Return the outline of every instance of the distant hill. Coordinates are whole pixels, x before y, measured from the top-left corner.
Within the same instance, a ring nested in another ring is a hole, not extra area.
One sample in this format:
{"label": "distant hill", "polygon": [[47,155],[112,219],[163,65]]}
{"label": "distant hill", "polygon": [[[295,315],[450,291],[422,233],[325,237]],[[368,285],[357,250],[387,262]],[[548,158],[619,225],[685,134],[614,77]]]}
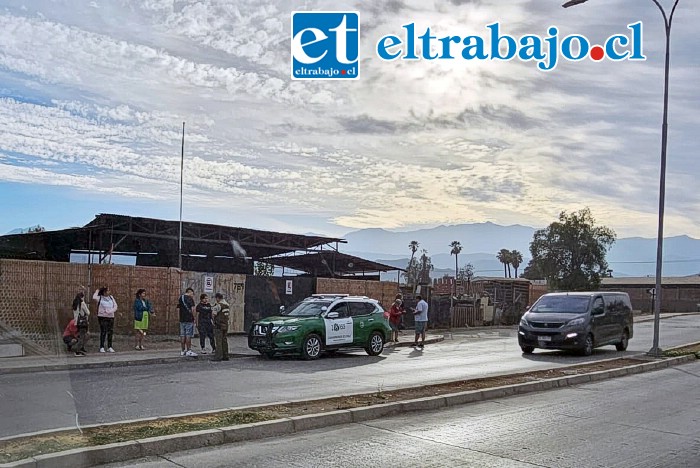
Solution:
{"label": "distant hill", "polygon": [[[436,269],[433,277],[440,277],[446,272],[454,273],[454,257],[449,254],[449,244],[456,239],[463,245],[463,253],[459,255],[459,266],[473,263],[477,275],[490,276],[503,276],[503,265],[497,261],[495,255],[500,249],[519,250],[525,258],[520,268],[521,273],[529,260],[529,244],[536,229],[522,225],[502,226],[489,222],[475,224],[465,224],[402,232],[395,232],[382,229],[366,229],[350,232],[344,237],[349,243],[342,249],[348,253],[402,268],[406,266],[410,257],[409,243],[414,240],[418,241],[421,249],[426,248]],[[656,239],[634,237],[618,239],[608,254],[608,261],[615,277],[655,275]],[[665,238],[663,276],[686,276],[700,273],[700,240],[685,236]]]}
{"label": "distant hill", "polygon": [[411,255],[407,245],[414,240],[420,242],[420,249],[427,249],[430,256],[444,252],[449,253],[449,244],[456,239],[462,243],[464,253],[496,252],[502,248],[515,249],[524,253],[528,252],[529,243],[535,231],[535,228],[517,225],[509,226],[502,226],[487,222],[487,223],[440,226],[435,228],[404,232],[395,232],[382,229],[365,229],[348,233],[344,237],[348,242],[347,249],[352,251],[377,252],[382,252],[386,258],[387,254]]}

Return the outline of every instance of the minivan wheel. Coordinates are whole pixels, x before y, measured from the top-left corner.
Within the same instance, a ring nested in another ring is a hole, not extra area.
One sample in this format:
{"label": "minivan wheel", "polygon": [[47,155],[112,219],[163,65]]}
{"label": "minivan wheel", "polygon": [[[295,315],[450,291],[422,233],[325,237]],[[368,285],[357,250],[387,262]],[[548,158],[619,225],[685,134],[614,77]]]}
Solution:
{"label": "minivan wheel", "polygon": [[368,341],[368,345],[365,349],[368,355],[372,356],[376,356],[380,354],[383,350],[384,346],[384,340],[383,336],[380,332],[374,331],[370,336]]}
{"label": "minivan wheel", "polygon": [[523,354],[532,354],[535,348],[531,346],[521,346],[521,351],[522,349]]}
{"label": "minivan wheel", "polygon": [[321,339],[318,335],[312,333],[305,337],[302,346],[302,357],[306,360],[315,360],[320,356],[322,348]]}
{"label": "minivan wheel", "polygon": [[629,334],[627,330],[623,330],[622,337],[620,342],[615,345],[618,352],[619,351],[624,351],[627,349],[628,345],[629,338]]}
{"label": "minivan wheel", "polygon": [[592,354],[593,350],[593,336],[590,334],[588,334],[585,340],[583,348],[581,349],[581,353],[585,356],[589,356]]}

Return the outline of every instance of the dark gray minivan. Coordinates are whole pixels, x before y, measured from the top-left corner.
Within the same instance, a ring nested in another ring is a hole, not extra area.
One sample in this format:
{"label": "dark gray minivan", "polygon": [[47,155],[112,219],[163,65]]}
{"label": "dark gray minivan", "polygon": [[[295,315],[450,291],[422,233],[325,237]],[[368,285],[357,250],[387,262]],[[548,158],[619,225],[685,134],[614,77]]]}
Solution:
{"label": "dark gray minivan", "polygon": [[633,337],[633,317],[631,303],[627,293],[619,292],[570,292],[568,293],[551,293],[541,296],[522,317],[519,326],[518,340],[523,353],[530,354],[535,348],[551,349],[575,350],[587,356],[591,355],[593,348],[614,344],[619,352],[627,349],[629,339]]}

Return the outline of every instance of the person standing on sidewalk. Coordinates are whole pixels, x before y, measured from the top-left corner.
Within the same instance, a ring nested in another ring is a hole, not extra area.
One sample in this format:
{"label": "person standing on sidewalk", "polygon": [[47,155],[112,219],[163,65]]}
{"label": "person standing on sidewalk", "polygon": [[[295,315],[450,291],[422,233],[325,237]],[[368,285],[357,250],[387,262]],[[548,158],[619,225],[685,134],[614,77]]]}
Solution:
{"label": "person standing on sidewalk", "polygon": [[399,327],[405,312],[400,299],[396,299],[392,305],[389,311],[389,322],[392,332],[391,340],[389,341],[398,342],[399,340]]}
{"label": "person standing on sidewalk", "polygon": [[215,340],[218,345],[214,357],[211,361],[228,361],[229,357],[227,337],[228,328],[230,313],[230,306],[220,292],[215,294],[216,303],[213,307],[215,336]]}
{"label": "person standing on sidewalk", "polygon": [[113,340],[113,334],[115,315],[118,308],[116,301],[113,297],[108,287],[104,287],[95,291],[93,298],[97,303],[98,313],[97,313],[100,330],[100,352],[105,353],[105,338],[109,353],[114,353],[115,351],[112,346]]}
{"label": "person standing on sidewalk", "polygon": [[144,289],[137,290],[135,300],[133,305],[134,317],[134,325],[135,349],[140,350],[144,350],[143,346],[143,342],[149,327],[149,321],[151,317],[155,316],[152,309],[152,304],[146,298],[146,290]]}
{"label": "person standing on sidewalk", "polygon": [[216,347],[214,335],[214,331],[212,311],[212,306],[209,301],[207,294],[200,294],[200,303],[196,306],[198,328],[201,351],[201,354],[206,354],[206,339],[208,336],[212,352],[216,352]]}
{"label": "person standing on sidewalk", "polygon": [[395,302],[399,300],[398,305],[399,307],[404,313],[400,318],[400,321],[398,327],[399,331],[399,335],[401,330],[405,329],[404,319],[405,312],[405,307],[404,303],[403,296],[401,293],[397,293],[396,297],[395,298]]}
{"label": "person standing on sidewalk", "polygon": [[181,346],[181,356],[195,357],[198,355],[191,350],[191,341],[194,334],[194,329],[196,324],[194,312],[195,311],[194,294],[194,290],[191,288],[187,288],[184,294],[180,296],[178,304],[180,328]]}
{"label": "person standing on sidewalk", "polygon": [[88,337],[88,328],[90,311],[84,299],[85,295],[83,288],[81,288],[74,299],[72,305],[74,320],[78,330],[78,339],[76,355],[85,355],[86,351],[85,347]]}
{"label": "person standing on sidewalk", "polygon": [[[415,338],[413,347],[418,347],[422,350],[424,348],[425,336],[428,320],[428,305],[421,295],[417,295],[416,298],[419,301],[414,310],[415,330]],[[422,340],[419,346],[418,342],[420,336]]]}

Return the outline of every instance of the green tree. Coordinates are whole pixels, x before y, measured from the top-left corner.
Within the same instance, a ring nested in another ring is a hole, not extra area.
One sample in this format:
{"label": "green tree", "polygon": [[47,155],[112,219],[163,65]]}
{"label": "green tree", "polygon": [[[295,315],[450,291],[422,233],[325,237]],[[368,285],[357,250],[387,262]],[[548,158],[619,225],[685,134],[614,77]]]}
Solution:
{"label": "green tree", "polygon": [[427,254],[428,254],[427,250],[423,249],[422,254],[418,261],[418,278],[419,284],[428,284],[431,282],[430,278],[430,274],[434,269],[431,259]]}
{"label": "green tree", "polygon": [[518,269],[522,263],[523,262],[523,258],[522,253],[521,253],[517,250],[512,250],[510,253],[510,262],[513,267],[515,271],[515,278],[519,277],[518,276]]}
{"label": "green tree", "polygon": [[413,286],[417,284],[419,276],[419,263],[417,258],[411,258],[405,270],[402,275],[406,280],[406,285]]}
{"label": "green tree", "polygon": [[[526,270],[527,277],[533,279],[547,279],[550,288],[557,290],[594,290],[598,288],[602,276],[609,270],[605,255],[616,239],[616,233],[606,226],[597,226],[589,208],[585,209],[568,214],[561,211],[558,221],[552,223],[547,228],[536,231],[530,246],[531,260]],[[540,278],[533,278],[534,274]]]}
{"label": "green tree", "polygon": [[474,275],[474,269],[473,264],[469,263],[459,269],[457,276],[457,280],[464,282],[466,281],[467,285],[466,291],[469,295],[471,291],[470,285],[471,281]]}
{"label": "green tree", "polygon": [[547,278],[543,270],[541,270],[539,264],[534,264],[531,260],[522,273],[521,277],[532,280],[542,280]]}
{"label": "green tree", "polygon": [[459,269],[458,276],[457,274],[457,279],[461,281],[468,281],[472,279],[474,275],[474,269],[473,264],[469,263]]}

